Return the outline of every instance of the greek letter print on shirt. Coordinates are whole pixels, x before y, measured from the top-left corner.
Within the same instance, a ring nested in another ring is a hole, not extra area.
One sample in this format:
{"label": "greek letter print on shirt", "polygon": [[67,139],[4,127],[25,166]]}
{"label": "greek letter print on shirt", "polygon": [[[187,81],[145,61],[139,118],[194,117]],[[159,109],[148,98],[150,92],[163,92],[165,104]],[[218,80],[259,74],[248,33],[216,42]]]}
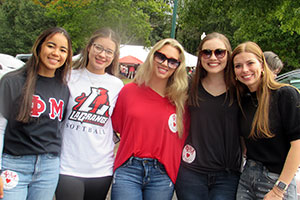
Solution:
{"label": "greek letter print on shirt", "polygon": [[[57,101],[55,98],[49,98],[49,102],[50,108],[49,116],[51,119],[55,119],[57,116],[60,122],[62,119],[64,103],[62,100]],[[40,117],[40,115],[46,111],[46,104],[44,100],[38,95],[33,95],[32,102],[31,116],[34,117]]]}
{"label": "greek letter print on shirt", "polygon": [[109,92],[108,90],[101,87],[95,88],[97,87],[91,87],[90,90],[91,88],[90,94],[87,95],[83,92],[79,97],[78,95],[75,99],[76,104],[73,106],[72,111],[68,119],[70,120],[77,121],[83,123],[83,122],[97,125],[104,126],[107,121],[109,118],[109,111],[110,105],[108,93]]}

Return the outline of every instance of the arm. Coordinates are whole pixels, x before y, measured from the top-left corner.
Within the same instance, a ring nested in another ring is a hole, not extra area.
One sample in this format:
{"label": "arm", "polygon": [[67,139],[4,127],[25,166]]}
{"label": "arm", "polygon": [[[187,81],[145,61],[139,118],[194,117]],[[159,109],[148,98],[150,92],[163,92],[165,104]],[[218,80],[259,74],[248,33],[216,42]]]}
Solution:
{"label": "arm", "polygon": [[[1,114],[0,112],[0,170],[1,172],[2,164],[2,155],[4,140],[4,136],[7,123],[7,121]],[[1,177],[0,180],[0,198],[3,198],[3,182]]]}
{"label": "arm", "polygon": [[[300,163],[300,141],[299,137],[300,133],[299,119],[300,115],[300,109],[299,105],[300,99],[300,95],[298,90],[289,87],[285,87],[280,89],[278,101],[279,108],[280,114],[283,119],[286,119],[283,125],[285,132],[290,140],[290,148],[288,153],[282,170],[278,180],[282,182],[287,185],[289,185],[296,173]],[[275,185],[272,190],[265,196],[265,199],[272,199],[272,195],[274,199],[282,199],[283,195],[285,191],[281,190]]]}
{"label": "arm", "polygon": [[[288,185],[289,185],[292,180],[294,177],[300,164],[300,139],[296,140],[291,142],[291,147],[288,154],[282,171],[278,180],[283,182]],[[265,199],[278,199],[282,199],[284,192],[279,189],[275,186],[274,186],[272,190],[265,196]]]}

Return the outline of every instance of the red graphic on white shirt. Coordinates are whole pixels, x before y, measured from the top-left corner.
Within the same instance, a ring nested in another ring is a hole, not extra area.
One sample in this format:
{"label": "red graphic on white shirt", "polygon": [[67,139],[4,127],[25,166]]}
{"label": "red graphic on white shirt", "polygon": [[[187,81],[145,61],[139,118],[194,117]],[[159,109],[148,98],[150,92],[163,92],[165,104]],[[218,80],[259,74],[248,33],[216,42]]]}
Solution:
{"label": "red graphic on white shirt", "polygon": [[91,92],[87,95],[84,93],[74,99],[77,103],[74,107],[73,105],[72,111],[69,117],[69,120],[77,121],[82,123],[82,122],[104,126],[107,121],[109,118],[109,111],[110,105],[108,93],[108,90],[100,87],[99,88],[91,87]]}
{"label": "red graphic on white shirt", "polygon": [[176,114],[171,114],[173,115],[170,115],[168,122],[169,128],[173,133],[176,133],[177,131],[176,116]]}
{"label": "red graphic on white shirt", "polygon": [[188,144],[186,145],[185,146],[182,153],[182,158],[184,162],[191,163],[195,160],[196,155],[196,151],[195,150],[191,145]]}
{"label": "red graphic on white shirt", "polygon": [[7,190],[13,189],[18,183],[19,181],[19,177],[17,173],[13,171],[9,170],[6,170],[2,172],[1,176],[3,180],[3,188]]}

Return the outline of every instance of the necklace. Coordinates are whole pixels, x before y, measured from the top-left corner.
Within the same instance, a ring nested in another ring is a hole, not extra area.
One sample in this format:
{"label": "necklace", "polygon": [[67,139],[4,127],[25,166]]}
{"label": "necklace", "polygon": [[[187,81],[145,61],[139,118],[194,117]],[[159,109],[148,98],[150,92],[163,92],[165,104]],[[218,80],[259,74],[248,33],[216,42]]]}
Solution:
{"label": "necklace", "polygon": [[[90,82],[90,86],[93,86],[98,87],[101,83],[101,78],[100,76],[102,75],[94,74],[93,73],[88,71],[89,70],[85,68],[84,70],[86,75],[88,78]],[[98,76],[97,79],[95,76]],[[90,76],[94,76],[95,77],[92,77]]]}

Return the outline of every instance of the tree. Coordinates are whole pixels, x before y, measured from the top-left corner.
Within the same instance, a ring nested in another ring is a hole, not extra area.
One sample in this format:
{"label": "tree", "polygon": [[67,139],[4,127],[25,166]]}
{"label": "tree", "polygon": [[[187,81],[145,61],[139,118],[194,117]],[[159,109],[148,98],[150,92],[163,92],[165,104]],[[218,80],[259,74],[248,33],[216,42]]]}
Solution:
{"label": "tree", "polygon": [[[298,1],[282,0],[274,0],[270,5],[269,1],[254,0],[241,3],[243,2],[238,1],[234,1],[232,5],[230,17],[231,18],[231,22],[234,26],[239,27],[234,33],[234,39],[236,44],[247,40],[253,41],[259,44],[263,51],[269,50],[270,51],[274,51],[284,61],[285,65],[282,71],[283,72],[299,67],[300,67],[300,60],[298,56],[300,55],[300,48],[298,44],[300,43],[300,36],[297,32],[300,26],[297,27],[292,18],[290,13],[288,14],[286,9],[289,8],[293,11],[292,7],[297,5],[299,10],[300,3]],[[279,17],[286,14],[286,17]],[[296,6],[293,10],[297,10]],[[298,23],[300,19],[298,16]]]}
{"label": "tree", "polygon": [[211,1],[199,0],[187,0],[185,1],[180,1],[179,12],[179,22],[177,35],[177,39],[181,41],[185,48],[190,52],[195,54],[198,46],[201,40],[201,36],[203,32],[207,33],[214,32],[219,32],[224,34],[230,39],[232,39],[232,34],[235,29],[230,23],[227,15],[228,11],[231,6],[231,2],[228,0],[215,0]]}
{"label": "tree", "polygon": [[178,38],[190,52],[195,52],[200,41],[200,37],[203,32],[209,33],[215,31],[225,34],[230,40],[233,48],[238,44],[248,40],[253,41],[259,44],[263,51],[269,50],[275,52],[284,61],[285,65],[282,72],[296,68],[300,68],[300,61],[299,57],[300,53],[300,36],[299,32],[300,28],[300,2],[291,0],[273,0],[271,4],[269,0],[253,0],[249,1],[231,0],[214,0],[210,1],[198,0],[186,0],[181,5],[180,20],[179,29],[177,34]]}
{"label": "tree", "polygon": [[19,0],[9,1],[7,0],[2,2],[0,9],[0,47],[2,53],[6,53],[8,54],[15,55],[18,53],[26,53],[30,52],[32,46],[35,39],[44,29],[54,25],[56,23],[52,20],[44,16],[45,10],[36,4],[32,1],[24,0]]}
{"label": "tree", "polygon": [[151,39],[150,35],[152,30],[156,30],[153,24],[166,15],[165,12],[170,7],[162,0],[116,0],[112,1],[100,0],[77,0],[79,1],[66,0],[44,1],[40,3],[48,10],[47,16],[52,16],[59,26],[65,27],[72,37],[74,49],[78,50],[85,44],[85,38],[89,37],[94,30],[101,27],[109,27],[116,31],[121,36],[122,43],[127,44],[141,44],[147,46],[151,45]]}

